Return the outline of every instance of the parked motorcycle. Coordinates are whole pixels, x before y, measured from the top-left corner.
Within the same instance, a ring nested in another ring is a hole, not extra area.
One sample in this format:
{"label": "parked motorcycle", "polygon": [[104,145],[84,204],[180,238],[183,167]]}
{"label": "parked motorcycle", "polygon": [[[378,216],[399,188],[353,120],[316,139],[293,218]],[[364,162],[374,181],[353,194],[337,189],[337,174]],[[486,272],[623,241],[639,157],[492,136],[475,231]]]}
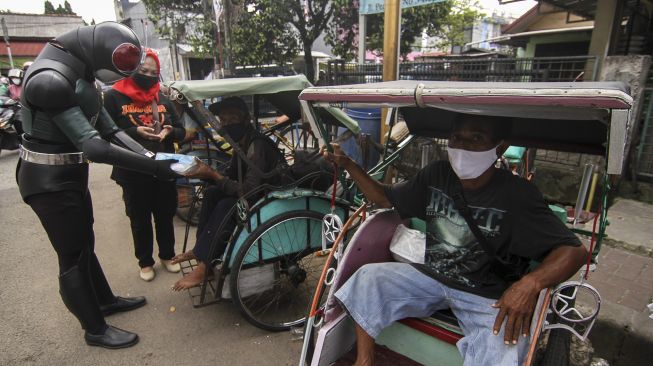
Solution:
{"label": "parked motorcycle", "polygon": [[14,150],[18,149],[20,141],[20,136],[23,132],[22,128],[22,124],[20,120],[20,103],[8,97],[0,97],[0,152],[2,149],[9,150]]}

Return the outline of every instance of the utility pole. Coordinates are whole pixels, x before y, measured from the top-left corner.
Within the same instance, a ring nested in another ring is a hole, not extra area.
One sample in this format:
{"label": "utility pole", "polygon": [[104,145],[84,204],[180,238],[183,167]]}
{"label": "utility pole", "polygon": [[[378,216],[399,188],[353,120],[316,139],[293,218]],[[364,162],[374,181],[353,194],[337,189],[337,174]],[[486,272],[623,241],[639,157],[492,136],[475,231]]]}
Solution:
{"label": "utility pole", "polygon": [[11,68],[13,69],[14,65],[10,46],[9,35],[5,20],[3,16],[1,19],[0,17],[0,22],[2,27],[4,40],[6,45],[9,59]]}
{"label": "utility pole", "polygon": [[215,49],[213,50],[214,62],[214,73],[218,73],[216,78],[224,78],[224,68],[225,64],[224,59],[224,52],[222,40],[221,28],[221,20],[224,14],[225,8],[222,4],[221,0],[213,0],[212,5],[215,19],[214,23],[215,27],[215,38],[217,42],[217,54]]}
{"label": "utility pole", "polygon": [[224,3],[224,15],[223,19],[224,33],[224,46],[223,55],[224,59],[223,62],[224,68],[228,70],[230,75],[232,70],[230,57],[231,55],[231,19],[233,12],[233,7],[230,0],[226,0]]}
{"label": "utility pole", "polygon": [[358,52],[358,63],[362,65],[365,63],[366,47],[365,43],[366,37],[366,15],[359,12],[359,25],[358,29],[359,33]]}
{"label": "utility pole", "polygon": [[[383,59],[383,81],[392,81],[397,80],[398,74],[399,38],[399,32],[401,16],[400,0],[385,0],[384,5],[384,36]],[[380,133],[382,141],[387,132],[388,128],[385,123],[387,118],[388,108],[383,108],[382,113]]]}
{"label": "utility pole", "polygon": [[174,80],[180,80],[180,68],[178,56],[177,43],[177,33],[175,19],[173,12],[171,15],[171,35],[172,45],[171,43],[172,50],[171,57],[173,61],[173,76]]}

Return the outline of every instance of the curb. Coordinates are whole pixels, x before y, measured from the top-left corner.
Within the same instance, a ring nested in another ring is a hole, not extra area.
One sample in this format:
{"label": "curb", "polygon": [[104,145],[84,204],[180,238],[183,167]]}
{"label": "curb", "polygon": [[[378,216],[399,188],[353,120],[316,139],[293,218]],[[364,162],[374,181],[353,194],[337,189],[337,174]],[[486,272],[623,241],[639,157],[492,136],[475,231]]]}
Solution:
{"label": "curb", "polygon": [[632,244],[621,241],[607,237],[605,237],[602,244],[613,248],[626,250],[632,253],[648,257],[653,259],[653,249],[645,246]]}

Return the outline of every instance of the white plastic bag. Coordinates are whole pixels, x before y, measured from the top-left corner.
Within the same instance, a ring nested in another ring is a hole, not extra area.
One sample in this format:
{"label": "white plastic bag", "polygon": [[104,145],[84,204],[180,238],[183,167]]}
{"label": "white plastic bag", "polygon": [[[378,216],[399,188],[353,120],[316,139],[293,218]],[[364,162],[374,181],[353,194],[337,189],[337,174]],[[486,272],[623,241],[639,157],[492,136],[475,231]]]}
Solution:
{"label": "white plastic bag", "polygon": [[416,263],[423,264],[425,255],[426,243],[426,238],[424,233],[418,230],[411,229],[402,224],[400,224],[397,228],[390,242],[390,250],[394,259],[399,262],[410,263]]}
{"label": "white plastic bag", "polygon": [[173,159],[178,161],[170,165],[170,169],[181,175],[186,176],[194,173],[199,169],[199,165],[200,161],[196,156],[185,155],[181,154],[167,153],[157,153],[155,157],[156,160],[162,160]]}

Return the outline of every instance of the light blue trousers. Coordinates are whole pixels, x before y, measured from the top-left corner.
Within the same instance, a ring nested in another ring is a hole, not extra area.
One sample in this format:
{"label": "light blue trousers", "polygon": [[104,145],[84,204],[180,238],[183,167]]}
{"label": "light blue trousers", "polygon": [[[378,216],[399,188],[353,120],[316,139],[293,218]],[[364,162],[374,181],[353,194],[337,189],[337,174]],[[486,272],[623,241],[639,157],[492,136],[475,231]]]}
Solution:
{"label": "light blue trousers", "polygon": [[450,308],[456,316],[465,335],[456,345],[464,359],[464,366],[522,365],[528,349],[529,339],[520,335],[517,345],[504,345],[504,329],[497,335],[493,334],[493,326],[499,310],[492,307],[496,300],[453,289],[424,274],[408,263],[384,263],[368,264],[362,267],[337,291],[335,295],[355,321],[372,337],[376,338],[382,329],[401,319],[409,317],[426,317],[439,310]]}

